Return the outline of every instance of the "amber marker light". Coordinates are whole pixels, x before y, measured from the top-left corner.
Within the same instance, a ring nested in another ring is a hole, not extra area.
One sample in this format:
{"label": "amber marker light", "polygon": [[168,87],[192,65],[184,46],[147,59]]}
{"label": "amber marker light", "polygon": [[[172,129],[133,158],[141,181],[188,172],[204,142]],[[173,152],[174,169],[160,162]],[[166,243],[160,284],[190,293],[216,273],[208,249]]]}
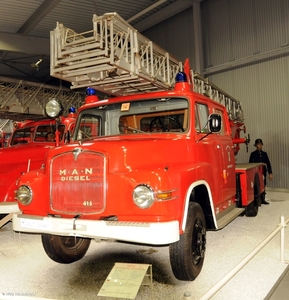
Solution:
{"label": "amber marker light", "polygon": [[158,192],[156,196],[158,200],[168,200],[172,198],[172,192]]}

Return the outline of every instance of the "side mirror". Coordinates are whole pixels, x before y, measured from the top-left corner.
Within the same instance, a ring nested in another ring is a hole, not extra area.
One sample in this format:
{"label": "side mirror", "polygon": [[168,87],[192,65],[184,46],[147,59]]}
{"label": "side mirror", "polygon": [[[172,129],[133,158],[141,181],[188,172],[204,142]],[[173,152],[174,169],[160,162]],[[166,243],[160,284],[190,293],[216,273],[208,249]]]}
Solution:
{"label": "side mirror", "polygon": [[221,130],[222,124],[222,120],[221,115],[217,114],[211,114],[209,117],[208,123],[209,131],[212,133],[219,133]]}

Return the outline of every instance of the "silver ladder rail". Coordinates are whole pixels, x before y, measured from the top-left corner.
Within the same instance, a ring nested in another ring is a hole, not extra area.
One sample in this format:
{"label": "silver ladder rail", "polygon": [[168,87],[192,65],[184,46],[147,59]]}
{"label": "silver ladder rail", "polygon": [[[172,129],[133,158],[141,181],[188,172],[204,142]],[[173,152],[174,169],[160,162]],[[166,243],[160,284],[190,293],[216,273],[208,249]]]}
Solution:
{"label": "silver ladder rail", "polygon": [[228,94],[215,85],[207,79],[196,73],[194,74],[191,69],[191,75],[194,80],[194,91],[201,94],[206,96],[215,101],[220,103],[225,106],[230,119],[238,123],[244,123],[244,115],[241,102]]}
{"label": "silver ladder rail", "polygon": [[180,62],[171,56],[164,50],[140,34],[116,13],[108,13],[101,16],[93,15],[93,30],[87,31],[79,34],[61,24],[57,23],[56,28],[50,33],[51,37],[51,76],[59,78],[73,83],[71,88],[78,88],[91,86],[107,94],[116,95],[123,95],[151,91],[162,90],[166,90],[172,87],[174,83],[174,79],[181,66]]}
{"label": "silver ladder rail", "polygon": [[[50,75],[72,83],[71,89],[91,87],[106,94],[115,95],[124,95],[154,91],[167,90],[174,87],[176,73],[183,69],[182,64],[167,52],[142,35],[116,13],[107,13],[101,16],[93,15],[93,29],[79,34],[57,22],[56,28],[50,32],[51,59],[50,66]],[[235,99],[201,76],[190,71],[194,82],[194,90],[224,105],[228,112],[230,119],[241,124],[244,119],[240,101]]]}
{"label": "silver ladder rail", "polygon": [[[5,115],[6,113],[8,117],[13,118],[14,114],[12,113],[16,113],[20,115],[23,114],[27,117],[27,113],[32,116],[35,115],[44,115],[44,108],[47,102],[53,98],[59,99],[64,107],[64,114],[68,114],[69,107],[74,106],[77,110],[84,102],[85,92],[71,91],[70,89],[26,81],[20,80],[20,81],[10,78],[0,77],[0,112]],[[1,123],[0,128],[1,130]]]}

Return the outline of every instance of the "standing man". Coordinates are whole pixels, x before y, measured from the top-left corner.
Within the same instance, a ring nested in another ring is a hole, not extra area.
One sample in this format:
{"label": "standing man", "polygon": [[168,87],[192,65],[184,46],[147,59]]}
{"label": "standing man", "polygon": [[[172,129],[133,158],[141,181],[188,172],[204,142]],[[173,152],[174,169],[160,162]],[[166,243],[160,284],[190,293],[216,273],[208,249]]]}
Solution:
{"label": "standing man", "polygon": [[[261,162],[267,165],[263,167],[264,182],[264,186],[266,186],[266,182],[267,170],[269,175],[269,180],[272,180],[273,177],[271,164],[268,156],[266,152],[262,151],[262,149],[263,143],[261,138],[255,140],[255,144],[254,145],[257,149],[251,153],[249,160],[250,163],[256,162],[254,163]],[[270,203],[265,200],[265,193],[266,195],[265,191],[262,195],[261,202],[263,204],[268,204]]]}

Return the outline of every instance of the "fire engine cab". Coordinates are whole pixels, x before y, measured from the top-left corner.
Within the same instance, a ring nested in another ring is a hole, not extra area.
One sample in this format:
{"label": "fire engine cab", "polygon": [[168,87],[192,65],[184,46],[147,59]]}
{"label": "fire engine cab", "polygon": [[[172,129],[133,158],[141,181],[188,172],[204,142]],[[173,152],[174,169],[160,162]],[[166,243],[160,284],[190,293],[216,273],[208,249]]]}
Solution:
{"label": "fire engine cab", "polygon": [[[104,240],[110,239],[125,242],[158,246],[167,244],[172,270],[178,280],[194,280],[201,271],[205,255],[207,230],[219,230],[240,215],[257,216],[261,194],[264,190],[261,164],[236,164],[235,159],[240,143],[249,143],[248,138],[240,138],[240,132],[244,130],[244,121],[241,103],[227,94],[205,79],[191,71],[187,60],[184,66],[137,32],[114,12],[100,17],[94,16],[91,36],[85,36],[88,32],[78,34],[60,24],[51,33],[52,52],[51,57],[52,75],[72,82],[72,88],[88,86],[85,104],[78,111],[72,143],[51,149],[47,154],[43,168],[24,173],[17,182],[16,196],[21,212],[13,215],[13,227],[14,231],[41,233],[43,246],[49,258],[60,263],[71,263],[82,258],[88,249],[91,239]],[[97,97],[95,89],[112,94],[110,98],[101,100]]]}
{"label": "fire engine cab", "polygon": [[[59,103],[52,99],[47,103],[46,108],[47,118],[35,120],[28,120],[21,122],[14,122],[14,129],[8,141],[7,147],[0,149],[1,160],[0,165],[0,215],[6,217],[0,221],[0,227],[10,220],[12,217],[11,213],[19,211],[18,205],[15,196],[16,182],[20,175],[34,169],[39,169],[43,165],[45,156],[48,150],[56,146],[64,145],[69,139],[74,127],[76,114],[73,107],[66,118],[58,114],[61,110]],[[8,214],[11,216],[6,216]]]}

